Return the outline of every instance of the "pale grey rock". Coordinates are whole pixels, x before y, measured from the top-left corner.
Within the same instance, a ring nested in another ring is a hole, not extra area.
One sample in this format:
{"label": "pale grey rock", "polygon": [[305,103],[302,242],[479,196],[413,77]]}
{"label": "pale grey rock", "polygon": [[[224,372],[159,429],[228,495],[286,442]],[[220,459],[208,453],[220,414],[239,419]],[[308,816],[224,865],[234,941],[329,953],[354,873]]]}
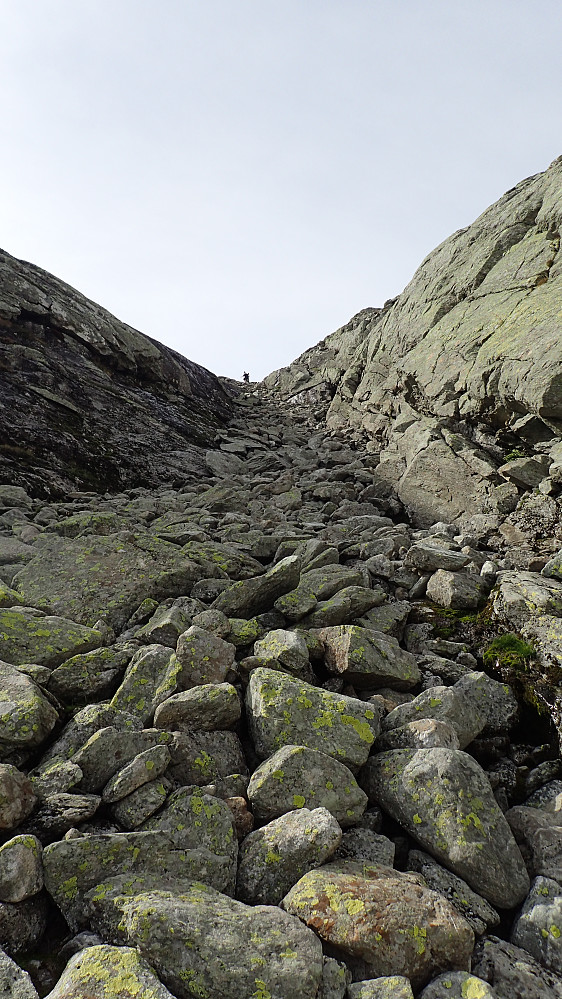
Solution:
{"label": "pale grey rock", "polygon": [[511,908],[521,902],[528,892],[529,881],[524,863],[509,826],[497,804],[487,777],[472,757],[458,750],[426,749],[388,751],[371,758],[363,769],[361,782],[371,801],[378,803],[416,839],[440,861],[495,906]]}
{"label": "pale grey rock", "polygon": [[145,783],[126,796],[121,798],[111,805],[110,811],[113,818],[123,830],[128,831],[136,830],[162,807],[172,786],[166,778],[159,778]]}
{"label": "pale grey rock", "polygon": [[124,671],[138,648],[135,642],[107,647],[103,646],[92,651],[70,657],[53,670],[46,681],[47,689],[65,704],[79,704],[112,695],[122,677]]}
{"label": "pale grey rock", "polygon": [[342,831],[337,821],[327,809],[321,807],[311,810],[304,808],[289,812],[247,835],[240,848],[236,891],[237,898],[248,904],[278,905],[290,889],[305,873],[321,865],[334,854],[342,839]]}
{"label": "pale grey rock", "polygon": [[490,984],[499,999],[545,999],[562,999],[562,979],[537,963],[528,952],[494,936],[483,937],[476,946],[472,961],[472,973]]}
{"label": "pale grey rock", "polygon": [[548,473],[548,464],[533,458],[516,458],[502,465],[498,469],[498,473],[516,485],[524,489],[536,489]]}
{"label": "pale grey rock", "polygon": [[530,891],[514,924],[511,935],[511,942],[529,953],[542,965],[558,975],[562,975],[562,887],[559,882],[543,877],[537,877],[532,883]]}
{"label": "pale grey rock", "polygon": [[318,602],[313,611],[301,619],[299,623],[300,627],[307,629],[324,628],[350,623],[363,615],[374,607],[382,604],[386,599],[386,594],[381,588],[373,589],[361,586],[349,586],[340,590],[330,599]]}
{"label": "pale grey rock", "polygon": [[322,975],[322,947],[315,934],[296,919],[274,906],[247,906],[195,881],[187,881],[168,888],[156,881],[154,891],[148,881],[140,879],[136,893],[126,886],[126,878],[120,877],[91,893],[92,923],[105,939],[136,947],[178,999],[192,999],[195,990],[231,999],[255,995],[290,996],[294,999],[309,999],[317,993]]}
{"label": "pale grey rock", "polygon": [[367,828],[355,827],[343,833],[341,844],[334,855],[334,860],[347,859],[364,863],[381,865],[392,868],[394,863],[396,845],[387,837]]}
{"label": "pale grey rock", "polygon": [[461,552],[450,549],[442,545],[437,544],[430,538],[417,542],[409,548],[404,560],[406,565],[411,566],[425,573],[433,573],[440,569],[455,572],[466,566],[470,560],[469,556]]}
{"label": "pale grey rock", "polygon": [[246,697],[249,724],[257,754],[264,759],[285,745],[302,745],[324,752],[347,765],[358,767],[366,761],[371,746],[380,730],[380,708],[357,699],[332,693],[272,670],[259,668],[252,671]]}
{"label": "pale grey rock", "polygon": [[[176,655],[181,667],[181,689],[186,689],[208,683],[223,683],[234,660],[235,648],[232,644],[224,641],[211,633],[192,625],[178,639]],[[176,692],[169,690],[168,694]]]}
{"label": "pale grey rock", "polygon": [[116,947],[104,944],[83,948],[70,959],[61,977],[46,999],[106,999],[112,990],[117,999],[128,999],[137,996],[149,999],[173,999],[172,995],[160,981],[148,963],[141,957],[136,949],[128,947]]}
{"label": "pale grey rock", "polygon": [[485,710],[476,698],[472,699],[456,689],[457,685],[450,687],[438,685],[423,691],[410,702],[399,705],[382,720],[382,732],[388,732],[424,718],[433,719],[444,722],[451,726],[457,734],[461,750],[468,745],[483,729],[486,723]]}
{"label": "pale grey rock", "polygon": [[26,828],[41,838],[53,839],[64,835],[67,831],[92,818],[96,813],[101,801],[100,797],[96,795],[62,792],[53,792],[44,796],[31,818],[26,824]]}
{"label": "pale grey rock", "polygon": [[451,572],[440,568],[430,578],[427,584],[427,597],[441,606],[454,609],[467,610],[476,609],[486,596],[489,590],[481,576],[471,573]]}
{"label": "pale grey rock", "polygon": [[327,600],[340,590],[350,586],[359,586],[364,585],[363,573],[359,569],[336,564],[328,564],[324,566],[303,572],[297,587],[279,598],[275,603],[275,608],[283,614],[290,621],[297,621],[313,609],[319,601]]}
{"label": "pale grey rock", "polygon": [[448,722],[432,718],[423,718],[410,721],[405,724],[381,733],[376,742],[376,749],[380,751],[404,748],[420,749],[439,748],[460,749],[459,737],[454,727]]}
{"label": "pale grey rock", "polygon": [[0,763],[0,830],[7,830],[14,829],[26,818],[30,815],[37,803],[37,797],[31,780],[23,773],[12,765]]}
{"label": "pale grey rock", "polygon": [[518,572],[509,570],[498,573],[498,588],[493,597],[493,611],[496,616],[519,630],[533,617],[544,615],[562,616],[562,582],[531,572]]}
{"label": "pale grey rock", "polygon": [[241,714],[240,698],[235,687],[227,683],[213,684],[212,683],[193,687],[188,690],[177,693],[168,698],[157,707],[154,717],[154,727],[177,731],[211,731],[229,729],[237,723]]}
{"label": "pale grey rock", "polygon": [[323,629],[316,632],[325,648],[325,664],[329,672],[339,675],[358,689],[390,685],[400,690],[409,690],[420,681],[421,676],[414,656],[400,648],[396,639],[373,630],[352,625],[342,625]]}
{"label": "pale grey rock", "polygon": [[372,629],[395,638],[400,641],[402,640],[406,623],[411,611],[411,604],[407,601],[397,601],[390,603],[386,603],[379,607],[374,607],[355,622],[358,626]]}
{"label": "pale grey rock", "polygon": [[367,804],[367,795],[358,785],[352,773],[344,764],[322,752],[304,746],[286,745],[263,762],[253,773],[247,791],[255,817],[260,822],[267,822],[297,807],[328,809],[343,828],[352,825],[359,820]]}
{"label": "pale grey rock", "polygon": [[39,999],[38,994],[28,974],[22,969],[0,948],[0,999]]}
{"label": "pale grey rock", "polygon": [[332,958],[324,956],[323,961],[323,968],[322,979],[317,997],[317,999],[345,999],[346,990],[351,981],[351,973],[345,964]]}
{"label": "pale grey rock", "polygon": [[154,644],[139,649],[132,657],[122,680],[109,705],[116,709],[138,717],[142,724],[147,724],[152,720],[155,708],[172,693],[176,691],[181,682],[182,666],[172,649],[167,646]]}
{"label": "pale grey rock", "polygon": [[190,627],[193,617],[205,609],[201,601],[188,597],[180,597],[175,599],[169,599],[161,603],[148,622],[139,630],[136,637],[146,641],[150,644],[166,645],[175,649],[179,635]]}
{"label": "pale grey rock", "polygon": [[0,901],[17,903],[36,894],[43,888],[42,845],[35,836],[17,835],[3,844],[0,848]]}

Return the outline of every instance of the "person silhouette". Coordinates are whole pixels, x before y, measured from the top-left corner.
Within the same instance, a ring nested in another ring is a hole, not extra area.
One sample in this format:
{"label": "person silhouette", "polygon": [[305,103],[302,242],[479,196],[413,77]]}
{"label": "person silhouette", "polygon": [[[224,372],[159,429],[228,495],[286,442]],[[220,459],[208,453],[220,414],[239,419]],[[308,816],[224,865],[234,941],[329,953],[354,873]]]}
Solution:
{"label": "person silhouette", "polygon": [[243,375],[243,380],[245,383],[249,383],[250,380],[248,372],[244,372]]}

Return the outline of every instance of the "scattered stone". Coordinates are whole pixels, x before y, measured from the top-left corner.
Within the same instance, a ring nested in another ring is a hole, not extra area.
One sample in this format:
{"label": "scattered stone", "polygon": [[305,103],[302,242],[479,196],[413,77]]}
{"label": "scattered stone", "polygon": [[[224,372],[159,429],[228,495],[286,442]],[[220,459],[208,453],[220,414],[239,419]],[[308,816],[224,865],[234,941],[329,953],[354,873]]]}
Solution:
{"label": "scattered stone", "polygon": [[415,657],[401,648],[396,640],[379,632],[353,625],[342,625],[337,627],[325,628],[316,632],[325,647],[325,663],[328,670],[336,675],[340,675],[357,689],[365,688],[370,689],[388,684],[400,690],[409,690],[420,681],[421,675],[417,667]]}
{"label": "scattered stone", "polygon": [[528,952],[494,936],[483,937],[476,946],[472,961],[472,973],[489,983],[498,999],[512,999],[516,996],[524,999],[562,999],[562,979],[537,963]]}
{"label": "scattered stone", "polygon": [[486,930],[497,926],[500,921],[500,917],[494,908],[480,895],[476,893],[460,878],[443,867],[427,854],[418,850],[410,850],[408,856],[408,865],[411,870],[422,875],[428,886],[446,897],[451,903],[470,924],[476,935],[481,936]]}
{"label": "scattered stone", "polygon": [[169,697],[158,706],[154,715],[154,727],[176,731],[211,731],[229,729],[237,723],[241,714],[240,698],[235,687],[227,683],[211,683],[193,687],[186,691],[182,691]]}
{"label": "scattered stone", "polygon": [[38,893],[43,888],[42,845],[35,836],[18,835],[7,841],[0,848],[0,901],[17,903]]}
{"label": "scattered stone", "polygon": [[512,943],[530,953],[539,964],[549,969],[558,975],[562,975],[562,886],[559,882],[543,877],[537,877],[532,883],[530,892],[514,925],[511,936]]}
{"label": "scattered stone", "polygon": [[498,999],[497,993],[484,981],[467,972],[447,972],[439,976],[419,994],[418,999],[467,999],[467,997],[474,997],[474,999]]}
{"label": "scattered stone", "polygon": [[31,662],[51,667],[56,666],[72,655],[92,650],[102,644],[102,635],[97,631],[61,617],[47,615],[33,607],[14,606],[0,609],[0,658],[16,666]]}
{"label": "scattered stone", "polygon": [[28,974],[21,969],[1,948],[0,950],[0,999],[39,999],[38,993],[34,987]]}
{"label": "scattered stone", "polygon": [[427,584],[427,597],[441,606],[459,610],[473,610],[477,608],[487,595],[489,590],[483,578],[475,574],[452,572],[439,568],[430,578]]}
{"label": "scattered stone", "polygon": [[249,619],[270,609],[278,598],[296,586],[300,577],[300,559],[296,556],[289,556],[278,562],[270,569],[261,576],[240,581],[234,584],[218,596],[213,603],[213,608],[222,611],[228,618],[242,618]]}
{"label": "scattered stone", "polygon": [[14,766],[0,762],[0,830],[10,830],[16,828],[21,822],[29,816],[37,803],[37,797],[31,780]]}
{"label": "scattered stone", "polygon": [[5,757],[6,753],[15,748],[32,748],[40,745],[53,729],[58,721],[58,713],[42,691],[27,675],[8,663],[0,662],[0,756]]}
{"label": "scattered stone", "polygon": [[346,994],[347,999],[413,999],[413,993],[409,980],[403,976],[393,975],[357,982],[348,986]]}

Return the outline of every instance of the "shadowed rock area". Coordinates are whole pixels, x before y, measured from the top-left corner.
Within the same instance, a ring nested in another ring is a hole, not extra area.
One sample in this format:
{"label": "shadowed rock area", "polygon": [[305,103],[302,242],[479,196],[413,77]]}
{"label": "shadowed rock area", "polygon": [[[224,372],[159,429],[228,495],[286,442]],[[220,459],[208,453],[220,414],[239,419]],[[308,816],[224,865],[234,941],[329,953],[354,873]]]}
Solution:
{"label": "shadowed rock area", "polygon": [[204,467],[204,450],[212,444],[216,429],[224,424],[232,408],[229,396],[214,374],[124,324],[59,279],[0,250],[0,420],[3,428],[0,444],[0,481],[24,486],[37,495],[62,495],[73,487],[100,491],[177,481],[187,467],[195,471]]}
{"label": "shadowed rock area", "polygon": [[4,255],[2,343],[6,427],[0,490],[0,996],[21,999],[482,999],[562,999],[562,449],[556,385],[561,373],[555,221],[560,205],[561,160],[543,174],[522,183],[476,222],[432,253],[401,297],[381,310],[369,309],[290,366],[255,386],[223,381],[130,329],[41,270]]}

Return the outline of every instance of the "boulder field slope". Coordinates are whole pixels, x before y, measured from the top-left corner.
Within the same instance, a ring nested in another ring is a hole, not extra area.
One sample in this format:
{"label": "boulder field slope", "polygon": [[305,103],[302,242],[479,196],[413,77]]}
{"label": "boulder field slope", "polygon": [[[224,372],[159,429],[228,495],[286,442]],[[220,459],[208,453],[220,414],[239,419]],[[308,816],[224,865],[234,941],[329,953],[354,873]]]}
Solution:
{"label": "boulder field slope", "polygon": [[59,279],[40,268],[0,252],[0,482],[17,484],[45,495],[61,495],[72,486],[102,491],[174,481],[186,467],[204,468],[204,453],[230,412],[230,396],[215,375],[123,323]]}
{"label": "boulder field slope", "polygon": [[522,181],[482,214],[472,225],[453,234],[427,256],[404,291],[381,309],[365,309],[343,327],[286,367],[270,374],[264,384],[285,399],[329,399],[328,426],[365,428],[380,444],[380,471],[422,522],[476,512],[487,502],[493,505],[498,466],[503,463],[498,443],[506,452],[555,439],[562,431],[562,256],[560,252],[560,226],[562,218],[562,156],[544,172]]}

